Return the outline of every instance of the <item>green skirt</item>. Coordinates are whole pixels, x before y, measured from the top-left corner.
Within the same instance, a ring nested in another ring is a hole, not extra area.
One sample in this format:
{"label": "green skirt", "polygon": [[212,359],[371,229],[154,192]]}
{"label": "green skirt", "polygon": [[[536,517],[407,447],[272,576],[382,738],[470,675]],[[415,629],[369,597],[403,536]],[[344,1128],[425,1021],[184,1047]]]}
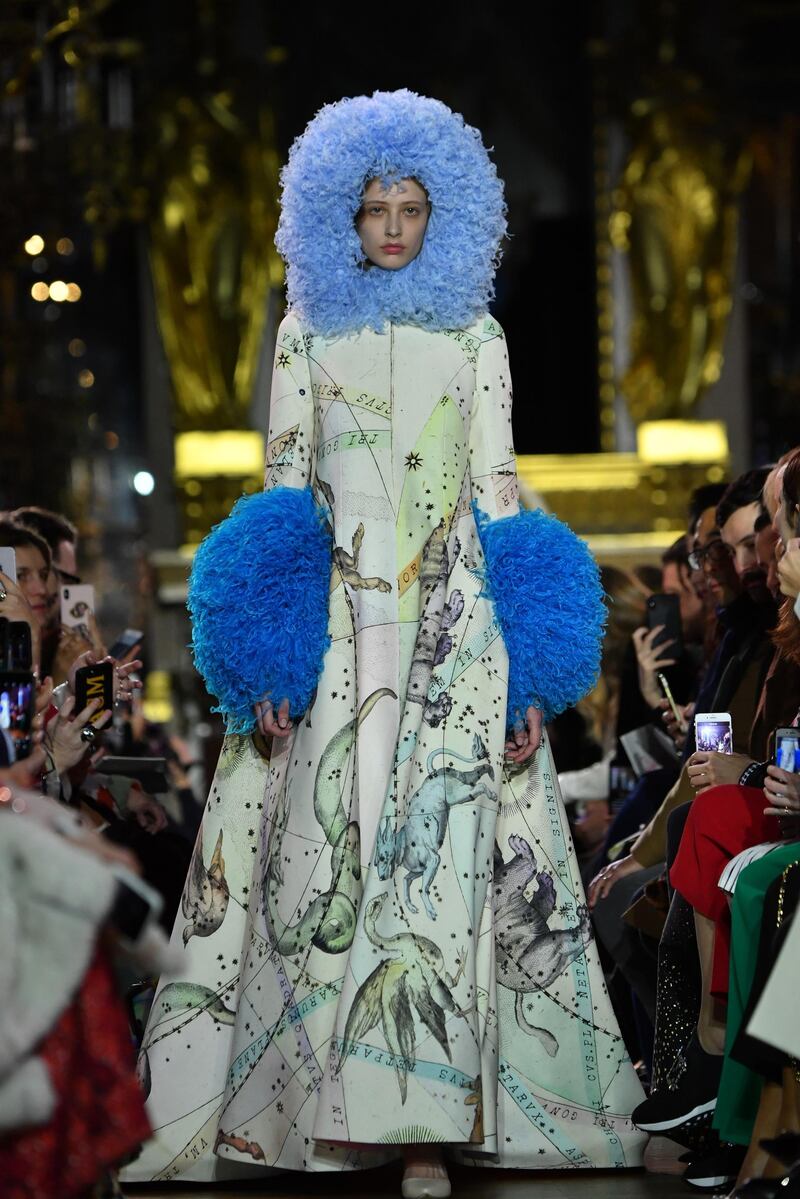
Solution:
{"label": "green skirt", "polygon": [[725,1056],[714,1120],[714,1125],[722,1140],[747,1145],[750,1140],[764,1080],[762,1076],[736,1060],[731,1051],[740,1031],[754,979],[758,957],[765,895],[770,885],[788,866],[800,859],[800,844],[793,842],[778,848],[746,867],[738,878],[731,906],[731,937],[730,970]]}

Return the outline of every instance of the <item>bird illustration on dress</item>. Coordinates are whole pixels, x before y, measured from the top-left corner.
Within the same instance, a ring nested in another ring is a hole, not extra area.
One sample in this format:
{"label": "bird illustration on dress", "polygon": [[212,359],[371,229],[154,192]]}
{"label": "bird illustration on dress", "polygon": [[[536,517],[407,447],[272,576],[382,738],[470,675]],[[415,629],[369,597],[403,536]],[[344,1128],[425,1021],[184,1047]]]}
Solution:
{"label": "bird illustration on dress", "polygon": [[181,901],[182,913],[189,922],[183,930],[183,942],[185,947],[192,936],[209,937],[223,924],[229,901],[229,888],[225,876],[225,863],[222,855],[223,831],[220,830],[208,869],[204,866],[202,852],[202,831],[196,843]]}
{"label": "bird illustration on dress", "polygon": [[394,1057],[394,1065],[403,1105],[407,1097],[407,1077],[416,1060],[414,1009],[421,1022],[438,1043],[449,1063],[452,1057],[447,1030],[447,1013],[458,1018],[465,1016],[452,995],[464,971],[467,956],[464,948],[458,956],[456,974],[451,976],[445,969],[445,958],[438,946],[429,939],[414,933],[381,934],[376,926],[389,893],[385,892],[367,902],[364,919],[364,929],[368,938],[376,948],[395,956],[384,958],[358,989],[347,1018],[342,1047],[335,1073],[339,1074],[358,1040],[377,1026],[381,1028],[387,1045]]}

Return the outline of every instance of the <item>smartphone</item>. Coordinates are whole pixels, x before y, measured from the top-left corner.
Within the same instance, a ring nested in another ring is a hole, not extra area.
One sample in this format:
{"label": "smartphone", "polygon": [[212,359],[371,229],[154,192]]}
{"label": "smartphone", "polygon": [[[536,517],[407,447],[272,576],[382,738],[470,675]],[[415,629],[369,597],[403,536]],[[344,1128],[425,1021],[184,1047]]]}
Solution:
{"label": "smartphone", "polygon": [[109,917],[109,921],[117,931],[128,947],[135,946],[148,926],[158,921],[163,907],[163,900],[160,894],[142,879],[123,867],[114,865],[113,871],[117,882],[115,898]]}
{"label": "smartphone", "polygon": [[107,775],[127,777],[138,780],[148,794],[160,794],[169,791],[169,783],[167,775],[167,760],[162,757],[127,757],[110,755],[103,758],[98,767],[99,772]]}
{"label": "smartphone", "polygon": [[144,633],[140,630],[131,628],[127,628],[115,642],[109,651],[109,656],[118,661],[125,657],[135,646],[140,646],[144,640]]}
{"label": "smartphone", "polygon": [[24,671],[1,671],[0,676],[0,730],[5,738],[12,743],[14,761],[27,757],[31,750],[32,723],[34,717],[35,695],[35,681],[32,673]]}
{"label": "smartphone", "polygon": [[16,562],[16,554],[13,547],[0,546],[0,571],[14,582],[17,583]]}
{"label": "smartphone", "polygon": [[114,668],[111,662],[103,662],[85,666],[77,670],[75,677],[76,713],[80,712],[94,699],[102,699],[102,706],[90,720],[93,725],[99,721],[104,710],[113,710],[114,702]]}
{"label": "smartphone", "polygon": [[683,655],[682,628],[680,610],[680,599],[676,595],[664,593],[655,593],[647,598],[647,627],[651,630],[659,626],[664,626],[663,630],[652,644],[656,647],[666,641],[672,641],[666,651],[670,658],[677,660]]}
{"label": "smartphone", "polygon": [[775,729],[775,752],[774,759],[775,765],[788,772],[800,772],[800,728],[794,727],[785,727]]}
{"label": "smartphone", "polygon": [[716,752],[729,754],[733,753],[732,736],[732,723],[730,714],[726,712],[718,713],[698,713],[694,717],[696,745],[697,750],[703,752]]}
{"label": "smartphone", "polygon": [[32,644],[31,629],[26,621],[7,621],[2,637],[3,651],[3,670],[30,672],[32,668]]}
{"label": "smartphone", "polygon": [[681,732],[686,732],[686,723],[675,701],[668,681],[663,673],[657,671],[657,678],[660,686],[669,704],[671,710]]}
{"label": "smartphone", "polygon": [[61,587],[60,612],[62,625],[71,628],[87,628],[89,614],[94,612],[95,608],[94,587],[85,583],[76,585],[66,585]]}

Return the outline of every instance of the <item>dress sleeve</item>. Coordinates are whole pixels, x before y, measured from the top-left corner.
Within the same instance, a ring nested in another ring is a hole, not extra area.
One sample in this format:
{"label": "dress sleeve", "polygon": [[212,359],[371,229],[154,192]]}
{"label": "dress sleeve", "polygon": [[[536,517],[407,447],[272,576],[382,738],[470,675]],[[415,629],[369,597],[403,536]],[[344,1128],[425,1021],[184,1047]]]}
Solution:
{"label": "dress sleeve", "polygon": [[516,515],[519,509],[516,467],[512,429],[512,388],[506,340],[502,329],[496,322],[487,320],[484,335],[478,353],[475,400],[470,426],[470,466],[473,502],[490,518]]}
{"label": "dress sleeve", "polygon": [[283,320],[278,333],[273,374],[264,491],[239,498],[228,517],[210,531],[196,552],[189,581],[188,606],[192,622],[192,647],[196,666],[224,716],[229,733],[248,733],[254,725],[254,703],[269,697],[276,705],[287,697],[293,719],[302,716],[311,702],[330,640],[327,629],[332,543],[326,512],[317,505],[311,488],[315,457],[315,409],[308,358],[308,344],[293,314]]}
{"label": "dress sleeve", "polygon": [[606,611],[598,568],[586,544],[561,521],[539,509],[531,511],[519,509],[511,420],[512,387],[505,338],[498,323],[487,317],[478,356],[475,400],[470,429],[470,464],[473,509],[484,557],[484,587],[491,599],[509,656],[508,726],[523,718],[529,705],[541,709],[547,721],[579,701],[594,685],[598,675]]}
{"label": "dress sleeve", "polygon": [[311,484],[316,450],[315,427],[315,409],[308,355],[309,336],[303,332],[294,314],[290,312],[284,317],[277,334],[270,397],[269,428],[265,461],[265,491],[280,486],[300,488]]}

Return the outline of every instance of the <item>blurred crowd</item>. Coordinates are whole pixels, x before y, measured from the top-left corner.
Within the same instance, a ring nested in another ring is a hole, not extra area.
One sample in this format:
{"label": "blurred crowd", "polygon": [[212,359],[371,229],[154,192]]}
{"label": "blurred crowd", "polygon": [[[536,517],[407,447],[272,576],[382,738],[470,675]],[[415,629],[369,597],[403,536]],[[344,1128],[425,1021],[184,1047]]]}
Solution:
{"label": "blurred crowd", "polygon": [[664,555],[661,570],[603,568],[610,617],[598,687],[577,709],[556,720],[550,734],[610,991],[629,1048],[649,1095],[633,1114],[634,1124],[651,1134],[645,1161],[655,1171],[680,1174],[696,1188],[754,1195],[786,1194],[800,1174],[800,1094],[796,1069],[800,1040],[791,1008],[796,984],[800,924],[794,921],[800,882],[800,451],[795,448],[774,466],[751,470],[729,484],[702,486],[690,498],[687,531]]}
{"label": "blurred crowd", "polygon": [[[689,497],[687,531],[665,552],[660,566],[602,567],[609,614],[599,683],[579,707],[557,718],[549,730],[607,980],[628,1048],[649,1094],[632,1119],[651,1135],[646,1162],[702,1188],[773,1185],[800,1160],[800,1099],[796,1069],[800,1043],[791,1011],[800,926],[794,921],[800,878],[800,448],[774,466],[751,470],[729,484],[706,484]],[[8,1199],[117,1195],[115,1170],[149,1133],[133,1055],[148,993],[170,960],[168,941],[191,860],[206,785],[190,743],[148,719],[140,697],[146,648],[140,630],[124,630],[109,647],[97,623],[93,593],[82,581],[77,530],[60,515],[30,506],[0,515],[0,880],[4,917],[0,937],[0,1176]]]}
{"label": "blurred crowd", "polygon": [[142,699],[142,676],[146,651],[141,630],[122,630],[110,649],[96,620],[94,589],[82,581],[77,529],[64,516],[34,506],[0,514],[0,870],[4,932],[0,933],[0,1192],[12,1199],[116,1194],[115,1169],[149,1134],[142,1093],[135,1076],[136,1003],[151,990],[158,972],[169,963],[168,945],[202,812],[205,779],[190,742],[148,719]]}

